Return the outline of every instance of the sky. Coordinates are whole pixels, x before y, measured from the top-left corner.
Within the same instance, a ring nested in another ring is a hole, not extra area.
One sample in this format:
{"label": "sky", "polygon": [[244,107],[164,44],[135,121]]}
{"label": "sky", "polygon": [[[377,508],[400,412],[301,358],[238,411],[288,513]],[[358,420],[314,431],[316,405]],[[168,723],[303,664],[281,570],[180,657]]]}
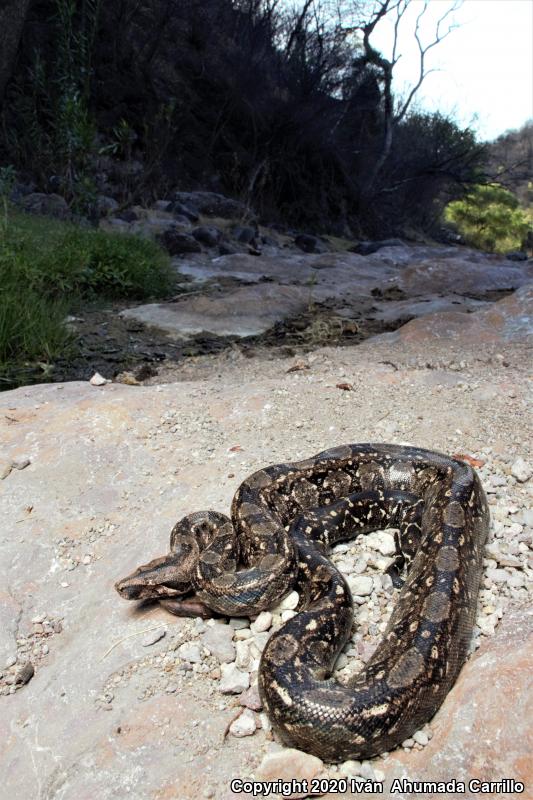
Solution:
{"label": "sky", "polygon": [[[439,70],[428,75],[417,94],[417,105],[422,109],[450,113],[459,124],[472,127],[482,140],[492,140],[507,130],[519,128],[529,119],[533,119],[533,0],[463,0],[461,7],[449,18],[459,26],[430,51],[427,57],[427,67]],[[412,0],[399,35],[399,51],[402,55],[395,68],[395,92],[415,82],[418,69],[418,49],[413,37],[414,19],[423,7],[423,0]],[[436,21],[453,4],[448,0],[430,0],[426,15],[428,26],[422,29],[423,41],[430,42],[434,35]],[[391,55],[392,23],[384,19],[376,28],[371,42],[386,56]]]}

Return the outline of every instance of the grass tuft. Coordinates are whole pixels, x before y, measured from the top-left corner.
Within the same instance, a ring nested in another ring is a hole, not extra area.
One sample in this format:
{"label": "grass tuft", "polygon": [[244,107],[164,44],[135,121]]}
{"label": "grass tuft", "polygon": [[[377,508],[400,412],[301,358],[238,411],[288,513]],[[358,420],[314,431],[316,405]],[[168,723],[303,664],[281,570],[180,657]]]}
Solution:
{"label": "grass tuft", "polygon": [[49,364],[60,355],[65,355],[73,345],[72,337],[65,325],[65,316],[82,302],[117,299],[139,300],[160,297],[172,292],[174,282],[168,255],[154,242],[140,237],[109,233],[74,224],[27,214],[8,209],[0,220],[0,386],[13,383],[11,376],[19,371],[23,375],[30,364]]}

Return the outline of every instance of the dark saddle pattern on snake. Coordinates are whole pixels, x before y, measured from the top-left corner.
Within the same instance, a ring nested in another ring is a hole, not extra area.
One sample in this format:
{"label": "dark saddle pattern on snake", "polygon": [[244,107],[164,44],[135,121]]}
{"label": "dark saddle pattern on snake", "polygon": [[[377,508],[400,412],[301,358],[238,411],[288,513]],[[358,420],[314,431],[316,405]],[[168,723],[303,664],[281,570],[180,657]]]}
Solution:
{"label": "dark saddle pattern on snake", "polygon": [[[259,672],[259,692],[276,732],[285,743],[332,761],[366,758],[394,748],[432,718],[452,686],[468,654],[475,615],[489,515],[486,499],[476,472],[464,462],[421,448],[381,444],[357,444],[338,446],[303,461],[271,466],[255,473],[240,485],[232,504],[231,519],[215,511],[196,512],[185,517],[172,529],[169,554],[140,568],[115,586],[121,595],[129,599],[156,598],[174,614],[212,616],[213,612],[229,616],[252,616],[278,602],[291,588],[299,591],[298,613],[272,634],[263,652]],[[362,671],[343,686],[331,676],[336,660],[351,634],[353,601],[346,580],[326,556],[329,546],[381,528],[396,528],[397,568],[403,568],[403,586],[381,642]]]}

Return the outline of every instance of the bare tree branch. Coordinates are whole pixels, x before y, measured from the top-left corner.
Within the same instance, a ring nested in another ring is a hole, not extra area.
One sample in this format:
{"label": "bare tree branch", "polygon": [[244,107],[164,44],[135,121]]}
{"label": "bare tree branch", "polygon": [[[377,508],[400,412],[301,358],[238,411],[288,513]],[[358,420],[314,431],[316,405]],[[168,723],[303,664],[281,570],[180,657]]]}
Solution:
{"label": "bare tree branch", "polygon": [[[394,127],[404,119],[416,94],[427,76],[433,71],[426,68],[426,57],[428,52],[446,38],[457,26],[452,24],[443,32],[442,27],[449,16],[460,7],[462,0],[456,0],[437,21],[434,38],[427,44],[423,43],[421,33],[421,23],[429,6],[429,0],[425,0],[423,7],[416,18],[414,36],[419,52],[419,66],[418,77],[398,111],[394,113],[392,87],[394,67],[400,57],[397,53],[400,27],[411,0],[380,0],[376,11],[369,21],[357,28],[363,33],[363,56],[361,60],[364,64],[376,67],[380,74],[383,90],[384,131],[382,148],[368,180],[368,187],[372,186],[383,167],[391,151]],[[389,60],[374,48],[370,40],[373,33],[379,22],[390,13],[394,14],[392,55]]]}

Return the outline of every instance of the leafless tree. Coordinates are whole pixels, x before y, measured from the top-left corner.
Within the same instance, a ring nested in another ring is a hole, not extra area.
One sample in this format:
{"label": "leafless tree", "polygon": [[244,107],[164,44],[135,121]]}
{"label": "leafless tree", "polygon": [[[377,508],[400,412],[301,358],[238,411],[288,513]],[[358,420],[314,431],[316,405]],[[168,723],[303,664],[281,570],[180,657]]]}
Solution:
{"label": "leafless tree", "polygon": [[[384,125],[382,148],[369,177],[368,185],[373,186],[387,159],[390,154],[395,126],[404,119],[416,94],[427,76],[435,70],[427,68],[427,54],[448,36],[458,26],[450,22],[450,16],[461,6],[461,0],[456,0],[442,15],[436,23],[433,38],[427,42],[422,41],[421,24],[429,6],[429,0],[425,0],[415,22],[414,37],[419,56],[419,66],[417,78],[406,96],[395,110],[393,92],[393,78],[394,68],[401,56],[398,52],[399,31],[412,0],[379,0],[372,16],[366,23],[354,26],[353,30],[359,31],[362,35],[363,54],[358,59],[360,66],[373,66],[379,75],[382,84]],[[372,45],[371,38],[377,26],[388,15],[392,15],[394,31],[391,57],[387,58]]]}

